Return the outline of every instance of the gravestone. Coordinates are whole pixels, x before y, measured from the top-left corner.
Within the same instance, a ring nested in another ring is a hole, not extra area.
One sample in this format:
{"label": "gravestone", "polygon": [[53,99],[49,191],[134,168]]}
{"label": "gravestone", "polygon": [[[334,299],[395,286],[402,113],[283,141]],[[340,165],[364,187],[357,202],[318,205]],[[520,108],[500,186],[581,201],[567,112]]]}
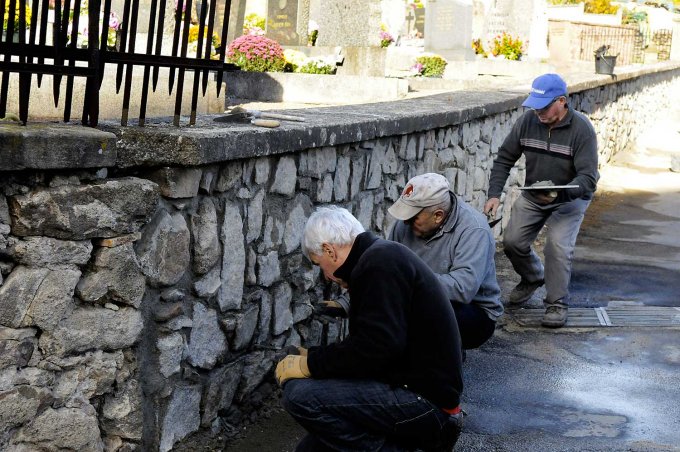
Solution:
{"label": "gravestone", "polygon": [[523,59],[532,60],[540,60],[549,57],[547,42],[548,32],[548,25],[547,6],[543,0],[497,0],[495,4],[489,11],[484,27],[486,34],[487,43],[491,42],[494,37],[503,33],[508,33],[517,38],[521,39],[525,44]]}
{"label": "gravestone", "polygon": [[310,0],[299,0],[298,5],[298,12],[297,31],[299,38],[299,45],[307,45],[309,32],[310,10]]}
{"label": "gravestone", "polygon": [[380,47],[380,26],[382,19],[381,0],[318,0],[311,3],[310,17],[319,24],[319,31],[316,46],[353,46],[362,47],[369,46]]}
{"label": "gravestone", "polygon": [[220,19],[216,21],[214,28],[218,35],[218,36],[222,36],[223,20],[226,4],[230,3],[230,8],[227,33],[227,43],[229,43],[243,34],[243,29],[246,6],[246,0],[232,0],[229,2],[226,0],[217,0],[216,9],[217,15]]}
{"label": "gravestone", "polygon": [[421,38],[425,38],[425,8],[415,8],[414,13],[415,17],[414,26],[416,34],[416,37]]}
{"label": "gravestone", "polygon": [[525,51],[526,59],[533,60],[540,60],[549,56],[547,44],[548,30],[547,5],[544,0],[505,0],[509,3],[506,7],[506,11],[508,15],[506,21],[507,27],[507,31],[513,35],[520,38],[524,42],[529,44],[525,46]]}
{"label": "gravestone", "polygon": [[300,45],[300,37],[298,33],[298,0],[269,0],[268,4],[266,24],[266,36],[276,41],[282,45]]}
{"label": "gravestone", "polygon": [[471,46],[472,36],[472,0],[429,0],[425,13],[425,50],[439,55],[448,60],[472,60],[474,56]]}

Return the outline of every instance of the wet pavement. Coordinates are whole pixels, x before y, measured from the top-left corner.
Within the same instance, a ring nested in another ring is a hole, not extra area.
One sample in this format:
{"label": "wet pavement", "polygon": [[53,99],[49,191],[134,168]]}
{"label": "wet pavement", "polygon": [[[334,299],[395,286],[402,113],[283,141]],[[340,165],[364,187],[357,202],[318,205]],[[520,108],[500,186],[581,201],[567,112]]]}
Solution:
{"label": "wet pavement", "polygon": [[[456,451],[680,451],[680,174],[669,171],[671,152],[680,153],[680,113],[675,111],[653,127],[639,140],[639,146],[603,168],[597,196],[587,213],[577,244],[571,289],[573,307],[620,307],[661,306],[678,309],[675,326],[667,327],[567,327],[556,330],[522,326],[512,317],[521,311],[508,313],[492,339],[479,350],[469,351],[464,369],[466,383],[462,407],[469,414]],[[304,432],[279,409],[269,419],[254,426],[236,442],[228,443],[226,451],[289,452]],[[500,251],[497,256],[498,273],[505,298],[518,279]],[[542,288],[524,309],[541,309]]]}

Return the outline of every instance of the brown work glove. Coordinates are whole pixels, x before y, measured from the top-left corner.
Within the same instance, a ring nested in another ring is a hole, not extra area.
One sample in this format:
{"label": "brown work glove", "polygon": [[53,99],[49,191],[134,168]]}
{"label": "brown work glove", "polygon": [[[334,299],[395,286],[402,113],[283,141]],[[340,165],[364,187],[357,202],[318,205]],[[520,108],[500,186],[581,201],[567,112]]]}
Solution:
{"label": "brown work glove", "polygon": [[281,386],[290,379],[307,378],[311,377],[307,364],[307,356],[295,355],[288,355],[277,364],[275,374],[277,382]]}

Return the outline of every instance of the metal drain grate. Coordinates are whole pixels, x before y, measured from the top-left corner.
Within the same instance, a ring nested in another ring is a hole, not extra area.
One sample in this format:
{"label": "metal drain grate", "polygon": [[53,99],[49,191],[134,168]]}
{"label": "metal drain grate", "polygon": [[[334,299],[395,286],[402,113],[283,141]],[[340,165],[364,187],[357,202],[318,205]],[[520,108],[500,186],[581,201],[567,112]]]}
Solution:
{"label": "metal drain grate", "polygon": [[[646,326],[653,327],[680,327],[680,307],[627,306],[620,306],[618,307],[578,308],[570,308],[566,327],[642,327]],[[507,311],[520,326],[532,327],[540,325],[544,310],[527,308]]]}

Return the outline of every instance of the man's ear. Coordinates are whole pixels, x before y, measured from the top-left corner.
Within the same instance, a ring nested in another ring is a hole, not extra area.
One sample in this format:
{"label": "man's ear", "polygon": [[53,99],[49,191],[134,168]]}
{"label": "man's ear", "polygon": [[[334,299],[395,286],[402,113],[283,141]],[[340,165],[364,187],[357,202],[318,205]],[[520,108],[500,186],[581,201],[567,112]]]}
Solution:
{"label": "man's ear", "polygon": [[333,260],[335,260],[336,256],[336,252],[334,246],[331,246],[333,245],[327,243],[323,243],[322,246],[322,253],[326,255]]}
{"label": "man's ear", "polygon": [[446,216],[446,214],[444,210],[442,209],[437,209],[434,213],[435,222],[438,224],[443,222]]}

